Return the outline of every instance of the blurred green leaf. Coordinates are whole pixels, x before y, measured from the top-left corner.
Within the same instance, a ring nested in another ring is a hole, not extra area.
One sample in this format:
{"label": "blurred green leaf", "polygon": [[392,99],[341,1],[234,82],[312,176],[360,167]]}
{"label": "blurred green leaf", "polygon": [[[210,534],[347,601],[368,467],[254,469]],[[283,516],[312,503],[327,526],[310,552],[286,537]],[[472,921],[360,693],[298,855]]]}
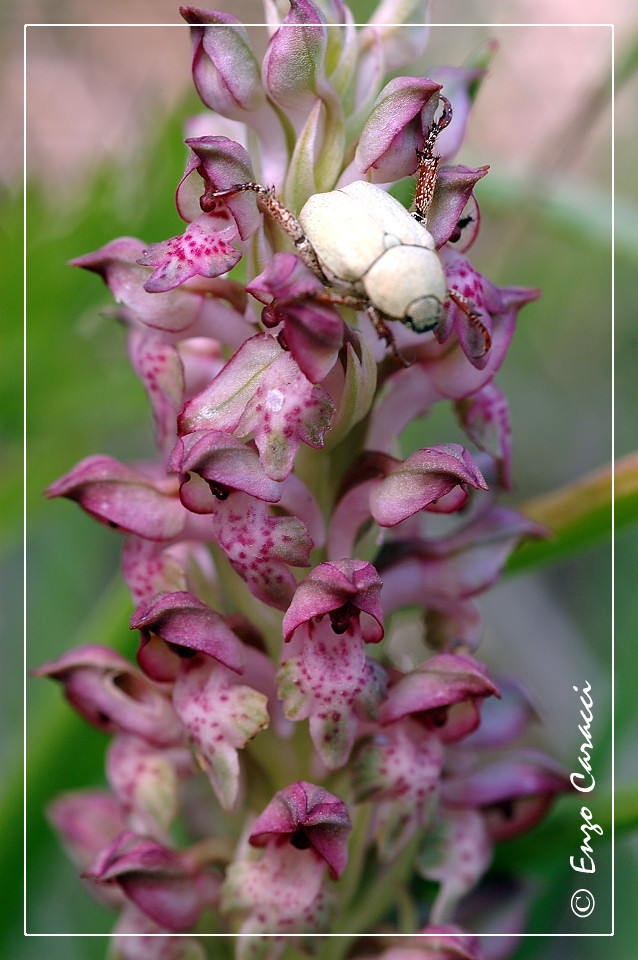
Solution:
{"label": "blurred green leaf", "polygon": [[[508,572],[516,572],[555,561],[572,552],[585,549],[611,535],[613,513],[617,533],[638,520],[638,454],[631,454],[617,462],[613,470],[615,482],[612,487],[612,466],[596,471],[571,484],[518,505],[517,510],[548,529],[551,535],[546,539],[525,542],[511,557],[507,567]],[[612,503],[612,488],[615,487],[615,496]]]}

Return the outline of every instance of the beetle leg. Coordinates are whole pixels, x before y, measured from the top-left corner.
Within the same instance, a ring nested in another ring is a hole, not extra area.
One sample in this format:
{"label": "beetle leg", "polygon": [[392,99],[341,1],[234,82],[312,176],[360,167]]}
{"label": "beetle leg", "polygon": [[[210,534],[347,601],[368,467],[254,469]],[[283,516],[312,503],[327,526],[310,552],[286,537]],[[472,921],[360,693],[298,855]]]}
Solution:
{"label": "beetle leg", "polygon": [[411,362],[408,361],[403,357],[398,348],[392,332],[376,309],[371,305],[367,305],[366,312],[372,323],[380,339],[384,340],[395,358],[402,367],[407,368],[411,366]]}
{"label": "beetle leg", "polygon": [[425,137],[423,150],[416,150],[419,162],[419,176],[416,189],[415,200],[415,210],[413,215],[421,224],[426,225],[428,213],[432,203],[440,158],[432,152],[437,138],[441,131],[448,126],[452,119],[452,109],[449,99],[439,94],[439,98],[443,103],[443,110],[439,119],[432,122]]}
{"label": "beetle leg", "polygon": [[491,345],[491,337],[489,332],[482,321],[479,313],[474,303],[467,297],[455,290],[449,289],[448,296],[463,312],[466,316],[470,325],[480,332],[483,338],[485,346],[484,353],[487,353]]}
{"label": "beetle leg", "polygon": [[213,198],[231,196],[237,193],[249,191],[255,192],[260,205],[282,228],[292,239],[299,257],[310,270],[323,282],[327,282],[316,255],[314,249],[308,240],[299,222],[293,214],[276,196],[274,188],[270,187],[265,187],[255,182],[248,182],[241,184],[237,184],[223,190],[216,191],[209,196]]}
{"label": "beetle leg", "polygon": [[356,296],[328,291],[322,292],[318,291],[312,294],[313,298],[319,302],[332,304],[336,306],[345,306],[358,311],[365,311],[380,339],[383,339],[400,365],[407,368],[412,364],[405,360],[398,349],[392,332],[379,313],[367,300]]}

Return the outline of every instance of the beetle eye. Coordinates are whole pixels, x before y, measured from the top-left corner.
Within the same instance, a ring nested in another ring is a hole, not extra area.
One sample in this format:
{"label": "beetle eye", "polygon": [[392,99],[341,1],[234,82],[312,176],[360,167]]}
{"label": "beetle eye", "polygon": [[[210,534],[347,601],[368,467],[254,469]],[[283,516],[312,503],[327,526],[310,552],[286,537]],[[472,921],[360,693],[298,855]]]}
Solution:
{"label": "beetle eye", "polygon": [[403,322],[413,330],[418,333],[426,332],[435,328],[439,322],[442,310],[442,305],[438,298],[431,296],[425,296],[417,299],[411,302],[408,307]]}

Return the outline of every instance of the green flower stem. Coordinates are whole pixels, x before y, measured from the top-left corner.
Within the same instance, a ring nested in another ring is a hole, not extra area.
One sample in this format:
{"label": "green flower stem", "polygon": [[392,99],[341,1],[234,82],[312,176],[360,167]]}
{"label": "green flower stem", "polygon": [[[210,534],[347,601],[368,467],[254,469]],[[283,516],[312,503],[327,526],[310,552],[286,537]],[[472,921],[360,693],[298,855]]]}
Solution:
{"label": "green flower stem", "polygon": [[210,837],[192,845],[188,849],[181,851],[180,858],[189,869],[196,870],[211,864],[227,864],[232,861],[235,851],[235,842],[229,837]]}
{"label": "green flower stem", "polygon": [[370,843],[371,804],[364,804],[357,806],[356,811],[351,807],[353,827],[349,840],[348,849],[348,864],[339,883],[339,898],[341,903],[345,905],[350,903],[360,885],[361,878],[364,868],[366,856]]}
{"label": "green flower stem", "polygon": [[[633,453],[617,461],[613,470],[611,465],[586,475],[573,483],[518,505],[517,509],[531,519],[548,528],[552,535],[547,540],[529,541],[522,545],[510,559],[507,572],[516,572],[556,560],[573,551],[585,549],[611,534],[613,515],[616,531],[638,520],[638,453]],[[615,495],[612,501],[612,479]]]}
{"label": "green flower stem", "polygon": [[291,738],[284,742],[273,729],[271,720],[271,726],[258,734],[256,738],[247,745],[246,750],[253,765],[259,768],[262,775],[269,783],[269,793],[259,807],[259,801],[251,792],[250,803],[258,811],[271,799],[273,794],[297,780],[313,780],[310,768],[314,750],[309,738],[307,722],[296,723]]}
{"label": "green flower stem", "polygon": [[[360,933],[371,932],[375,925],[379,923],[392,908],[402,901],[407,890],[406,879],[411,875],[419,844],[421,838],[417,835],[410,842],[392,864],[381,870],[372,881],[362,883],[358,896],[350,909],[345,909],[333,926],[333,933],[344,934],[336,938],[329,938],[321,947],[317,955],[317,960],[341,960],[347,953],[352,943],[357,940]],[[355,929],[358,933],[351,933]]]}
{"label": "green flower stem", "polygon": [[330,458],[321,450],[316,450],[302,443],[297,453],[295,461],[295,473],[314,495],[325,518],[329,516],[333,506],[334,489],[330,482]]}

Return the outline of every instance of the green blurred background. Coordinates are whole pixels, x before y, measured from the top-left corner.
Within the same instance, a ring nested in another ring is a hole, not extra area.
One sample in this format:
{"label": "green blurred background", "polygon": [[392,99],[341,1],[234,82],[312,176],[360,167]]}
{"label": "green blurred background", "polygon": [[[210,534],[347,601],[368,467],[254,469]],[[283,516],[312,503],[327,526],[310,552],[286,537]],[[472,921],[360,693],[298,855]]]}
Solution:
{"label": "green blurred background", "polygon": [[[128,629],[130,603],[119,573],[121,538],[91,521],[71,502],[46,502],[41,490],[85,455],[102,451],[125,461],[153,455],[152,429],[145,396],[126,364],[124,333],[109,315],[111,297],[99,278],[64,264],[124,233],[158,241],[181,231],[172,196],[185,164],[184,121],[200,111],[190,87],[189,44],[186,29],[146,27],[41,27],[27,30],[27,452],[27,670],[81,642],[106,642],[132,656],[134,644]],[[617,458],[635,449],[635,281],[637,260],[635,32],[629,19],[616,35],[615,329],[612,337],[610,28],[543,27],[543,5],[519,3],[520,20],[532,27],[496,26],[511,19],[512,5],[494,4],[488,26],[434,28],[421,72],[443,64],[460,64],[487,38],[496,36],[501,46],[478,98],[466,144],[457,160],[471,166],[490,162],[491,174],[479,184],[482,233],[470,256],[474,265],[498,284],[541,286],[543,297],[523,310],[514,342],[497,380],[509,398],[514,436],[514,503],[548,492],[612,460],[612,350],[615,341],[615,438]],[[523,874],[538,891],[529,929],[592,934],[609,931],[611,868],[609,792],[611,788],[611,540],[604,536],[575,554],[506,580],[481,601],[488,627],[481,653],[495,671],[525,676],[543,721],[535,739],[573,769],[580,741],[573,684],[591,683],[598,703],[593,730],[597,787],[590,806],[605,825],[605,838],[596,843],[595,914],[587,922],[570,920],[569,897],[576,887],[568,859],[580,844],[578,804],[566,799],[532,836],[500,846],[494,875]],[[5,325],[3,431],[2,611],[9,662],[0,679],[5,736],[0,851],[3,878],[1,954],[15,959],[103,957],[107,941],[99,937],[21,937],[22,788],[20,640],[21,529],[20,288],[22,205],[18,178],[7,178],[2,197],[2,286],[11,323]],[[58,791],[101,784],[105,738],[75,717],[53,683],[27,680],[27,930],[43,934],[106,934],[114,920],[83,889],[44,820],[43,807]],[[636,758],[635,638],[638,625],[634,526],[628,526],[616,538],[616,779],[625,789],[616,855],[616,937],[526,938],[515,955],[517,959],[633,957],[633,895],[627,880],[636,873]],[[417,426],[419,445],[462,438],[448,409]],[[440,5],[433,7],[433,20],[483,23],[486,4]],[[178,23],[173,7],[160,3],[145,18]],[[32,18],[35,22],[50,19],[45,3]],[[109,19],[118,20],[125,7],[114,3]],[[370,5],[352,3],[355,15],[364,16]]]}

